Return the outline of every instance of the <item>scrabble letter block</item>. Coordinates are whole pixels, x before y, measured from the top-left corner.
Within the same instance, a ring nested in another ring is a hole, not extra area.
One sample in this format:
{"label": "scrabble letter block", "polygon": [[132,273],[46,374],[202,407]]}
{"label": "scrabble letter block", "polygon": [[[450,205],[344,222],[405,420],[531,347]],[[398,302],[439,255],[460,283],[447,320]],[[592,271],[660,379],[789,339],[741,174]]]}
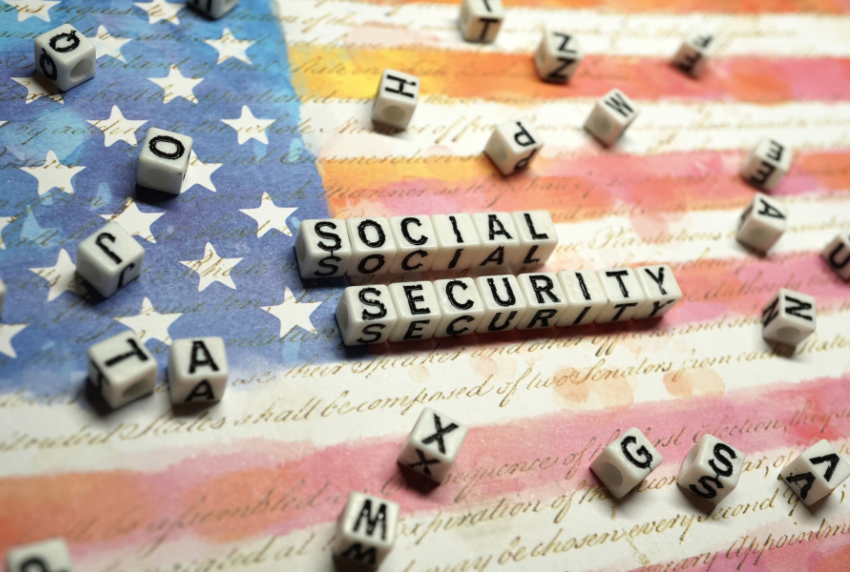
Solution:
{"label": "scrabble letter block", "polygon": [[584,128],[606,146],[611,146],[619,139],[636,117],[638,112],[637,108],[633,102],[619,90],[613,89],[597,102],[586,122]]}
{"label": "scrabble letter block", "polygon": [[528,307],[516,277],[512,275],[478,277],[475,282],[484,305],[485,313],[476,330],[477,333],[488,333],[510,331],[519,325],[521,319],[524,315]]}
{"label": "scrabble letter block", "polygon": [[430,217],[426,216],[401,216],[389,218],[389,222],[397,248],[397,254],[389,268],[389,273],[425,272],[430,269],[438,249],[438,245],[435,232]]}
{"label": "scrabble letter block", "polygon": [[88,363],[88,376],[91,383],[100,393],[106,402],[114,409],[122,406],[136,399],[153,392],[155,386],[157,370],[157,362],[144,345],[133,332],[124,332],[94,345],[90,347],[87,353]]}
{"label": "scrabble letter block", "polygon": [[352,492],[338,523],[338,530],[332,553],[341,558],[376,567],[386,558],[394,544],[399,516],[399,505],[395,502],[358,492]]}
{"label": "scrabble letter block", "polygon": [[677,478],[678,483],[681,488],[692,493],[697,496],[714,504],[718,504],[730,494],[737,485],[745,462],[745,453],[733,447],[711,435],[706,434],[702,436],[697,444],[692,448],[684,461]]}
{"label": "scrabble letter block", "polygon": [[662,316],[671,310],[682,298],[682,293],[670,267],[665,265],[639,267],[634,270],[645,296],[645,302],[634,315],[633,319],[655,318]]}
{"label": "scrabble letter block", "polygon": [[621,269],[603,270],[598,272],[599,279],[608,298],[608,303],[595,320],[598,323],[624,321],[634,317],[646,302],[647,298],[633,270],[626,268]]}
{"label": "scrabble letter block", "polygon": [[398,318],[396,309],[387,286],[383,285],[350,286],[344,290],[336,309],[336,318],[344,343],[348,346],[378,343],[386,341],[394,329]]}
{"label": "scrabble letter block", "polygon": [[787,289],[781,288],[768,304],[763,311],[763,335],[764,339],[785,344],[791,346],[795,346],[812,334],[816,328],[816,302],[814,297]]}
{"label": "scrabble letter block", "polygon": [[509,175],[527,167],[536,154],[543,146],[542,140],[527,122],[517,120],[499,124],[493,132],[485,147],[485,152],[503,175]]}
{"label": "scrabble letter block", "polygon": [[737,240],[743,244],[761,252],[767,252],[779,239],[787,227],[787,209],[777,201],[762,193],[756,193],[753,203],[743,213],[740,220],[737,233]]}
{"label": "scrabble letter block", "polygon": [[218,19],[235,8],[239,1],[240,0],[188,0],[188,4],[200,12],[214,19]]}
{"label": "scrabble letter block", "polygon": [[172,402],[178,404],[215,402],[221,399],[226,389],[229,372],[224,341],[219,337],[199,338],[174,340],[171,345],[168,366],[169,384]]}
{"label": "scrabble letter block", "polygon": [[499,213],[474,213],[472,217],[481,242],[482,248],[477,258],[473,260],[472,268],[487,268],[507,265],[513,259],[517,257],[520,251],[520,243],[519,236],[512,217],[509,213],[497,212]]}
{"label": "scrabble letter block", "polygon": [[545,210],[521,211],[512,213],[520,244],[517,253],[509,263],[513,267],[539,266],[546,263],[558,245],[558,236],[549,212]]}
{"label": "scrabble letter block", "polygon": [[302,278],[306,279],[339,277],[344,275],[352,258],[352,251],[345,220],[339,219],[310,219],[302,221],[297,234],[295,247],[299,266],[299,271]]}
{"label": "scrabble letter block", "polygon": [[387,273],[397,254],[397,248],[387,217],[371,217],[369,218],[351,218],[346,220],[346,225],[352,250],[352,258],[346,271],[348,276],[378,275]]}
{"label": "scrabble letter block", "polygon": [[390,342],[419,340],[429,338],[433,336],[439,324],[441,316],[440,307],[433,284],[430,280],[421,282],[414,282],[396,283],[389,286],[390,293],[395,306],[398,317],[398,321],[389,338]]}
{"label": "scrabble letter block", "polygon": [[473,261],[481,257],[483,248],[477,231],[470,215],[460,213],[448,215],[433,215],[431,219],[438,244],[438,250],[431,266],[431,270],[456,270],[468,268],[472,265]]}
{"label": "scrabble letter block", "polygon": [[410,122],[417,105],[420,86],[419,77],[389,69],[384,69],[376,98],[373,106],[372,117],[373,122],[384,124],[400,129],[406,129]]}
{"label": "scrabble letter block", "polygon": [[422,411],[398,458],[399,464],[427,476],[438,483],[442,482],[455,459],[469,430],[465,425],[427,407]]}
{"label": "scrabble letter block", "polygon": [[140,275],[144,256],[144,248],[117,223],[111,222],[79,243],[77,251],[76,271],[104,297],[108,297]]}
{"label": "scrabble letter block", "polygon": [[677,53],[674,57],[672,63],[675,67],[688,74],[694,77],[699,77],[704,72],[713,53],[716,42],[713,35],[704,31],[693,31],[682,43]]}
{"label": "scrabble letter block", "polygon": [[751,184],[766,191],[772,190],[789,171],[793,154],[790,147],[772,138],[763,138],[758,143],[746,157],[742,171],[742,177]]}
{"label": "scrabble letter block", "polygon": [[137,185],[172,194],[179,194],[188,169],[193,139],[187,136],[150,127],[142,147],[139,158],[137,172]]}
{"label": "scrabble letter block", "polygon": [[434,281],[434,286],[440,307],[441,317],[439,324],[435,333],[435,337],[455,337],[472,334],[477,328],[485,313],[484,305],[475,282],[470,278],[457,278]]}
{"label": "scrabble letter block", "polygon": [[55,538],[27,545],[10,548],[7,554],[7,566],[8,572],[73,572],[73,566],[67,546],[64,540],[59,538]]}
{"label": "scrabble letter block", "polygon": [[850,230],[846,230],[834,239],[822,252],[822,256],[833,270],[845,281],[850,281]]}
{"label": "scrabble letter block", "polygon": [[463,0],[459,20],[460,31],[465,40],[471,42],[492,43],[496,38],[504,17],[504,11],[501,0]]}
{"label": "scrabble letter block", "polygon": [[806,506],[811,505],[830,494],[850,476],[850,464],[841,458],[833,446],[826,440],[822,440],[803,452],[781,471],[780,476],[799,497]]}
{"label": "scrabble letter block", "polygon": [[95,45],[70,24],[64,24],[51,31],[37,36],[34,43],[36,68],[61,91],[66,91],[91,79],[95,76],[97,65],[97,57]]}
{"label": "scrabble letter block", "polygon": [[527,304],[527,309],[520,319],[517,328],[521,330],[546,328],[555,326],[568,308],[567,298],[555,273],[531,273],[519,275],[517,279]]}
{"label": "scrabble letter block", "polygon": [[562,271],[558,273],[560,283],[567,299],[568,307],[556,324],[558,326],[568,326],[585,325],[594,321],[608,304],[608,297],[596,273],[592,271]]}
{"label": "scrabble letter block", "polygon": [[583,57],[581,49],[577,39],[571,34],[547,29],[543,34],[541,41],[535,54],[535,64],[540,78],[546,81],[558,83],[565,83],[574,75]]}
{"label": "scrabble letter block", "polygon": [[591,463],[591,469],[614,497],[620,500],[661,464],[663,458],[639,429],[631,428],[620,437],[605,448]]}

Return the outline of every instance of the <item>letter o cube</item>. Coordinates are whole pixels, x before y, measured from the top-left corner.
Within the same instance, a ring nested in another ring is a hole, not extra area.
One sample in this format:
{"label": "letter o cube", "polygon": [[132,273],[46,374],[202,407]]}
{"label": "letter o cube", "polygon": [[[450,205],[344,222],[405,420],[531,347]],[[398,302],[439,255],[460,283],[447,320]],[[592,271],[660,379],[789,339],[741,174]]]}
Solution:
{"label": "letter o cube", "polygon": [[497,126],[493,132],[485,147],[485,152],[503,175],[509,175],[527,167],[543,145],[542,140],[536,132],[527,122],[519,120],[504,122]]}
{"label": "letter o cube", "polygon": [[137,174],[137,185],[173,194],[179,194],[188,169],[193,141],[191,137],[150,127],[142,147],[138,163]]}
{"label": "letter o cube", "polygon": [[187,4],[204,14],[214,19],[218,19],[235,8],[239,1],[240,0],[188,0]]}
{"label": "letter o cube", "polygon": [[590,468],[615,498],[622,498],[627,494],[663,462],[663,458],[639,429],[631,428],[608,446],[592,461]]}
{"label": "letter o cube", "polygon": [[56,86],[60,91],[66,91],[91,79],[95,76],[97,65],[97,57],[95,45],[81,33],[69,24],[65,24],[36,37],[34,43],[36,68]]}
{"label": "letter o cube", "polygon": [[168,380],[172,402],[176,405],[194,403],[206,403],[220,401],[226,389],[229,373],[225,344],[221,337],[205,337],[203,338],[181,339],[173,341],[170,348],[168,367]]}
{"label": "letter o cube", "polygon": [[99,230],[80,242],[77,249],[76,271],[81,276],[103,296],[108,297],[140,275],[145,252],[142,246],[116,222],[110,222]]}
{"label": "letter o cube", "polygon": [[337,557],[376,567],[380,565],[392,549],[396,538],[400,510],[397,503],[359,492],[352,492],[338,523],[338,530],[332,550]]}
{"label": "letter o cube", "polygon": [[787,289],[781,288],[763,310],[763,336],[765,340],[777,342],[791,346],[795,346],[810,336],[816,330],[816,301],[814,297]]}
{"label": "letter o cube", "polygon": [[65,541],[59,537],[9,549],[6,556],[7,564],[7,572],[73,572],[73,564]]}
{"label": "letter o cube", "polygon": [[797,495],[806,506],[811,505],[829,495],[850,477],[850,464],[840,457],[835,448],[826,440],[822,440],[804,451],[782,470],[780,476]]}
{"label": "letter o cube", "polygon": [[730,494],[736,487],[742,472],[745,460],[744,453],[711,435],[707,434],[701,437],[699,441],[690,451],[684,461],[677,478],[678,485],[684,490],[714,504],[718,504]]}
{"label": "letter o cube", "polygon": [[348,286],[343,292],[336,309],[336,317],[339,329],[345,344],[350,346],[386,342],[398,322],[398,316],[388,287],[384,285]]}
{"label": "letter o cube", "polygon": [[844,231],[831,242],[827,246],[822,252],[822,256],[829,266],[845,281],[850,281],[850,229]]}
{"label": "letter o cube", "polygon": [[88,363],[88,378],[93,387],[97,389],[109,406],[115,409],[143,396],[152,393],[156,384],[157,363],[149,351],[133,332],[124,332],[90,347],[87,353]]}

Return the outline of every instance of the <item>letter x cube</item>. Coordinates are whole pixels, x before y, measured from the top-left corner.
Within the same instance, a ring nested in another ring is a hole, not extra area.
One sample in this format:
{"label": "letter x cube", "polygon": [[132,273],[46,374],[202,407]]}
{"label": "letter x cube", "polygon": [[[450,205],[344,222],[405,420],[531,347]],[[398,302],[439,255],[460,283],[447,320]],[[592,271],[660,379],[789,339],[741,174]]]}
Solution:
{"label": "letter x cube", "polygon": [[465,425],[427,407],[423,409],[398,458],[400,464],[424,475],[439,483],[444,479],[456,457],[468,433],[468,429]]}

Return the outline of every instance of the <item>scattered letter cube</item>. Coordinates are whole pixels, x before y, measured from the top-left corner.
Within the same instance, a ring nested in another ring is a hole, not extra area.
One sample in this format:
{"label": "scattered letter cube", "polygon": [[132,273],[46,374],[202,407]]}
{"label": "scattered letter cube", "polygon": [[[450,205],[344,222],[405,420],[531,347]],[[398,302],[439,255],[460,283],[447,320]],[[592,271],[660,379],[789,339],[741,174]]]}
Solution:
{"label": "scattered letter cube", "polygon": [[736,486],[741,475],[745,460],[744,453],[711,435],[707,434],[702,436],[697,444],[691,449],[683,463],[677,478],[677,482],[681,488],[692,493],[697,496],[714,504],[718,504],[730,494]]}
{"label": "scattered letter cube", "polygon": [[742,177],[756,187],[768,191],[772,190],[789,171],[793,154],[790,147],[772,138],[764,138],[753,148],[746,158],[742,171]]}
{"label": "scattered letter cube", "polygon": [[421,413],[398,458],[400,464],[424,475],[439,483],[444,479],[456,457],[466,437],[468,429],[465,425],[427,407]]}
{"label": "scattered letter cube", "polygon": [[224,341],[219,337],[199,338],[174,340],[171,344],[168,365],[168,378],[172,403],[179,404],[214,402],[221,400],[226,388],[229,372]]}
{"label": "scattered letter cube", "polygon": [[389,288],[396,310],[398,317],[397,323],[389,338],[391,342],[418,340],[432,337],[438,327],[441,316],[440,306],[436,296],[433,283],[429,281],[390,284]]}
{"label": "scattered letter cube", "polygon": [[463,38],[467,41],[471,42],[492,43],[496,38],[504,17],[504,11],[501,0],[463,0],[459,21],[459,25]]}
{"label": "scattered letter cube", "polygon": [[562,271],[558,273],[559,280],[567,298],[568,308],[555,325],[559,326],[566,326],[585,325],[593,322],[596,318],[608,304],[608,297],[596,273],[588,270]]}
{"label": "scattered letter cube", "polygon": [[430,216],[419,216],[406,216],[390,217],[389,222],[397,248],[397,253],[389,268],[389,273],[427,272],[431,267],[438,250],[438,244]]}
{"label": "scattered letter cube", "polygon": [[833,446],[826,440],[821,440],[803,452],[781,471],[780,476],[799,497],[806,506],[811,505],[822,499],[831,493],[850,476],[850,464],[841,458]]}
{"label": "scattered letter cube", "polygon": [[745,210],[741,217],[737,233],[737,240],[743,244],[761,252],[767,252],[779,239],[786,229],[788,211],[782,204],[762,193],[756,193],[753,203]]}
{"label": "scattered letter cube", "polygon": [[795,346],[808,337],[816,330],[816,302],[814,297],[787,289],[781,288],[768,304],[763,311],[763,337],[767,340]]}
{"label": "scattered letter cube", "polygon": [[410,122],[418,102],[420,86],[419,77],[389,69],[384,69],[372,111],[372,121],[382,123],[400,129],[406,129]]}
{"label": "scattered letter cube", "polygon": [[485,147],[485,152],[503,175],[509,175],[527,167],[536,154],[543,146],[542,140],[528,123],[524,121],[516,120],[503,123],[497,126],[493,132]]}
{"label": "scattered letter cube", "polygon": [[639,429],[631,428],[620,437],[605,448],[592,462],[590,468],[615,498],[622,498],[627,494],[661,464],[663,458]]}
{"label": "scattered letter cube", "polygon": [[683,42],[672,62],[674,66],[684,72],[689,74],[694,77],[699,77],[705,70],[715,47],[716,40],[713,34],[703,31],[693,31]]}
{"label": "scattered letter cube", "polygon": [[234,8],[238,4],[239,0],[188,0],[188,4],[201,12],[214,19],[219,19]]}
{"label": "scattered letter cube", "polygon": [[332,552],[341,558],[376,567],[384,560],[392,548],[396,537],[399,514],[399,505],[395,502],[358,492],[352,492],[338,523],[338,530]]}
{"label": "scattered letter cube", "polygon": [[66,91],[93,78],[96,72],[97,62],[96,48],[93,43],[68,23],[35,37],[35,67],[61,91]]}
{"label": "scattered letter cube", "polygon": [[633,102],[619,90],[613,89],[596,103],[584,126],[587,131],[606,146],[611,146],[619,139],[636,117],[638,112],[637,108]]}
{"label": "scattered letter cube", "polygon": [[654,318],[662,316],[671,310],[682,299],[682,293],[670,267],[666,265],[656,265],[636,268],[635,273],[645,296],[645,302],[632,317],[635,319]]}
{"label": "scattered letter cube", "polygon": [[92,346],[87,352],[88,362],[88,376],[91,383],[100,393],[108,404],[115,409],[145,395],[152,393],[155,386],[157,370],[156,361],[145,346],[133,332],[124,332]]}
{"label": "scattered letter cube", "polygon": [[568,302],[557,275],[553,273],[531,273],[518,275],[517,279],[526,301],[527,308],[517,327],[521,330],[546,328],[555,326],[568,309]]}
{"label": "scattered letter cube", "polygon": [[378,275],[387,273],[398,252],[394,237],[387,218],[383,217],[370,217],[368,218],[351,218],[346,220],[346,227],[348,231],[352,252],[352,257],[346,272],[348,276]]}
{"label": "scattered letter cube", "polygon": [[111,222],[79,243],[76,260],[76,271],[104,297],[109,297],[122,287],[139,276],[144,258],[144,248],[116,222]]}
{"label": "scattered letter cube", "polygon": [[55,538],[35,543],[11,548],[7,553],[7,566],[8,572],[73,572],[73,566],[67,546],[64,540],[59,538]]}
{"label": "scattered letter cube", "polygon": [[609,302],[594,321],[598,323],[625,321],[636,315],[646,304],[647,298],[633,270],[626,268],[609,270],[598,271],[598,276]]}
{"label": "scattered letter cube", "polygon": [[845,230],[832,241],[822,252],[822,256],[833,270],[845,281],[850,280],[850,230]]}
{"label": "scattered letter cube", "polygon": [[545,210],[538,210],[534,211],[521,211],[512,213],[520,244],[516,254],[508,263],[513,267],[536,266],[544,264],[555,250],[558,244],[558,236],[549,211]]}
{"label": "scattered letter cube", "polygon": [[482,247],[477,258],[473,259],[471,267],[476,268],[488,268],[508,265],[511,260],[518,256],[521,247],[518,233],[515,226],[513,217],[508,213],[503,212],[491,213],[481,213],[473,213],[472,218],[481,241]]}
{"label": "scattered letter cube", "polygon": [[438,244],[438,250],[435,256],[430,270],[449,270],[470,268],[474,260],[479,259],[483,247],[477,231],[470,215],[462,213],[447,215],[433,215],[431,218]]}
{"label": "scattered letter cube", "polygon": [[179,194],[188,169],[193,141],[191,137],[150,127],[142,147],[139,158],[137,172],[137,184],[144,187],[173,194]]}
{"label": "scattered letter cube", "polygon": [[438,280],[433,283],[440,307],[441,318],[434,337],[456,337],[474,333],[485,313],[484,305],[475,282],[470,278],[461,278]]}
{"label": "scattered letter cube", "polygon": [[386,342],[396,325],[398,318],[388,287],[384,285],[370,285],[368,286],[353,286],[345,288],[336,309],[336,318],[344,343],[350,346]]}
{"label": "scattered letter cube", "polygon": [[339,219],[309,219],[301,222],[296,239],[296,253],[301,277],[307,279],[341,277],[345,274],[352,257],[352,251],[345,220]]}
{"label": "scattered letter cube", "polygon": [[516,277],[512,275],[478,277],[475,281],[484,305],[485,313],[476,330],[477,333],[489,333],[509,331],[518,326],[527,309],[527,305]]}
{"label": "scattered letter cube", "polygon": [[574,35],[563,32],[551,30],[546,30],[543,34],[541,41],[535,54],[535,62],[538,74],[544,80],[559,83],[567,82],[575,73],[583,57],[580,45]]}

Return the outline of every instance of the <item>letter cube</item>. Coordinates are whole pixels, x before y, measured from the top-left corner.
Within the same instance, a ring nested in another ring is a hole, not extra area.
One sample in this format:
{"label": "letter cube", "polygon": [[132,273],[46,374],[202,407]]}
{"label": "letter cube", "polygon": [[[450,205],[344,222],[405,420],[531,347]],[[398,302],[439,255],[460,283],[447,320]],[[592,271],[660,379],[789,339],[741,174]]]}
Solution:
{"label": "letter cube", "polygon": [[430,217],[421,215],[419,216],[408,216],[390,217],[389,223],[397,249],[397,254],[389,268],[389,273],[426,272],[431,268],[434,257],[438,250],[438,245],[435,232]]}
{"label": "letter cube", "polygon": [[426,406],[422,411],[398,458],[398,463],[430,478],[438,483],[442,482],[456,458],[468,432],[468,428],[463,424],[431,409]]}
{"label": "letter cube", "polygon": [[795,346],[812,334],[816,328],[816,302],[814,297],[787,289],[781,288],[763,310],[763,336],[765,340],[777,342],[791,346]]}
{"label": "letter cube", "polygon": [[850,476],[850,464],[840,457],[835,448],[826,440],[821,440],[803,452],[781,471],[780,476],[797,495],[804,504],[808,506],[813,504],[829,495]]}
{"label": "letter cube", "polygon": [[485,152],[498,169],[504,175],[509,175],[527,167],[543,145],[542,140],[527,122],[518,120],[501,123],[494,130],[485,147]]}
{"label": "letter cube", "polygon": [[624,94],[617,89],[613,89],[596,102],[584,126],[587,131],[606,146],[611,146],[621,137],[637,116],[638,112],[637,106]]}
{"label": "letter cube", "polygon": [[574,35],[560,31],[546,29],[543,33],[541,41],[535,54],[535,65],[540,78],[546,81],[558,83],[564,83],[571,79],[581,63],[583,56],[579,42]]}
{"label": "letter cube", "polygon": [[449,215],[433,215],[431,219],[438,245],[438,249],[430,269],[434,271],[445,270],[457,270],[469,268],[475,260],[481,258],[483,246],[471,216],[462,212]]}
{"label": "letter cube", "polygon": [[555,326],[568,309],[568,302],[557,275],[553,273],[542,273],[521,274],[516,278],[527,304],[527,308],[516,327],[521,330],[546,328]]}
{"label": "letter cube", "polygon": [[521,246],[518,233],[513,218],[509,213],[499,212],[495,213],[474,213],[472,216],[482,247],[477,258],[473,259],[471,268],[487,268],[505,266],[519,255]]}
{"label": "letter cube", "polygon": [[239,1],[240,0],[188,0],[188,4],[200,12],[214,19],[218,19],[235,8]]}
{"label": "letter cube", "polygon": [[583,271],[562,271],[557,274],[569,306],[555,325],[559,326],[568,326],[585,325],[593,322],[609,303],[608,297],[596,273],[592,271],[581,270]]}
{"label": "letter cube", "polygon": [[140,275],[145,252],[142,246],[116,222],[111,222],[79,243],[76,258],[76,271],[104,297],[108,297]]}
{"label": "letter cube", "polygon": [[65,24],[36,37],[34,43],[36,68],[61,91],[66,91],[91,79],[95,76],[97,65],[97,56],[94,44],[70,24]]}
{"label": "letter cube", "polygon": [[509,331],[518,326],[528,307],[515,276],[509,275],[478,277],[475,281],[484,305],[485,313],[476,330],[477,333],[489,333]]}
{"label": "letter cube", "polygon": [[504,17],[504,11],[501,0],[463,0],[459,20],[459,28],[464,39],[469,42],[492,43],[495,39],[498,33]]}
{"label": "letter cube", "polygon": [[0,281],[0,315],[2,315],[2,312],[5,300],[7,289],[5,284],[3,280],[1,278]]}
{"label": "letter cube", "polygon": [[397,283],[389,285],[390,293],[395,306],[398,317],[397,323],[389,338],[390,342],[418,340],[430,338],[434,335],[441,317],[440,306],[435,292],[433,283],[429,281]]}
{"label": "letter cube", "polygon": [[347,276],[379,275],[387,273],[398,252],[394,237],[387,218],[383,217],[370,217],[368,218],[351,218],[346,220],[346,227],[348,231],[352,252],[352,258],[346,271]]}
{"label": "letter cube", "polygon": [[88,363],[88,379],[99,392],[111,408],[115,409],[143,396],[152,393],[155,387],[157,371],[157,362],[145,346],[133,332],[124,332],[90,347],[87,353]]}
{"label": "letter cube", "polygon": [[142,147],[138,162],[136,183],[140,186],[173,194],[179,194],[188,168],[193,141],[191,137],[150,127]]}
{"label": "letter cube", "polygon": [[512,213],[520,244],[516,254],[508,263],[513,267],[538,266],[546,263],[558,245],[558,235],[549,212],[545,210],[537,210],[535,211],[520,211]]}
{"label": "letter cube", "polygon": [[59,537],[47,540],[11,548],[7,553],[7,572],[73,572],[73,564],[65,541]]}
{"label": "letter cube", "polygon": [[822,252],[822,256],[829,266],[845,281],[850,281],[850,230],[846,230],[832,240]]}
{"label": "letter cube", "polygon": [[613,496],[618,499],[622,498],[649,475],[656,468],[662,463],[663,458],[639,429],[631,428],[605,448],[592,462],[590,468]]}
{"label": "letter cube", "polygon": [[359,492],[352,492],[338,523],[338,529],[332,551],[339,558],[350,560],[366,565],[376,567],[381,564],[393,547],[397,533],[397,526],[399,518],[399,505],[394,502]]}
{"label": "letter cube", "polygon": [[387,285],[370,285],[368,286],[353,286],[345,288],[337,306],[335,315],[344,343],[349,346],[367,344],[380,343],[386,341],[396,326],[398,315]]}
{"label": "letter cube", "polygon": [[636,315],[644,306],[647,302],[647,298],[633,270],[626,268],[609,270],[598,271],[598,276],[609,302],[594,321],[598,323],[625,321]]}
{"label": "letter cube", "polygon": [[372,120],[377,123],[388,125],[402,130],[408,127],[418,102],[420,87],[419,77],[389,69],[384,69],[372,111]]}
{"label": "letter cube", "polygon": [[762,138],[746,157],[741,173],[743,178],[755,187],[768,191],[772,190],[788,172],[792,161],[793,153],[790,147],[772,138]]}
{"label": "letter cube", "polygon": [[673,66],[694,77],[699,77],[705,70],[710,58],[713,54],[716,43],[714,35],[708,32],[701,30],[693,30],[683,42],[672,61]]}
{"label": "letter cube", "polygon": [[301,222],[297,234],[295,248],[301,277],[307,279],[340,277],[344,275],[352,258],[352,250],[345,219],[309,219]]}
{"label": "letter cube", "polygon": [[788,212],[786,208],[777,201],[761,193],[756,193],[753,203],[741,215],[737,233],[737,240],[743,244],[761,252],[767,252],[779,239],[786,229]]}
{"label": "letter cube", "polygon": [[718,504],[730,494],[736,487],[742,472],[745,460],[744,453],[711,435],[707,434],[701,437],[699,441],[690,451],[684,461],[677,478],[678,485],[683,489],[714,504]]}
{"label": "letter cube", "polygon": [[642,266],[634,270],[645,296],[645,302],[633,316],[633,319],[655,318],[665,315],[682,299],[682,292],[674,276],[671,268],[667,265]]}
{"label": "letter cube", "polygon": [[475,283],[471,278],[454,278],[434,281],[434,286],[440,307],[441,318],[434,337],[456,337],[474,333],[485,313],[485,309],[481,296]]}
{"label": "letter cube", "polygon": [[227,385],[229,371],[224,340],[219,337],[206,337],[174,340],[171,344],[168,365],[168,379],[172,403],[179,404],[215,402],[221,400]]}

